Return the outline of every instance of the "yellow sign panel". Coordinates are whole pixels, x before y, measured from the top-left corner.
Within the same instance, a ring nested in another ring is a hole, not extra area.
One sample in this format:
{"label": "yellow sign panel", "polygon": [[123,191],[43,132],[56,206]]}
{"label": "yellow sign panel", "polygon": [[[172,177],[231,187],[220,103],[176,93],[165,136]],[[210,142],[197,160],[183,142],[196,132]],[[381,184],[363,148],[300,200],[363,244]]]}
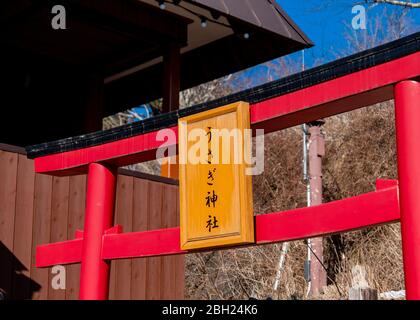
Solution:
{"label": "yellow sign panel", "polygon": [[185,250],[249,243],[254,242],[254,225],[252,201],[252,176],[246,174],[247,160],[251,153],[250,148],[251,143],[249,105],[243,102],[233,104],[214,109],[198,114],[179,119],[179,161],[181,248]]}

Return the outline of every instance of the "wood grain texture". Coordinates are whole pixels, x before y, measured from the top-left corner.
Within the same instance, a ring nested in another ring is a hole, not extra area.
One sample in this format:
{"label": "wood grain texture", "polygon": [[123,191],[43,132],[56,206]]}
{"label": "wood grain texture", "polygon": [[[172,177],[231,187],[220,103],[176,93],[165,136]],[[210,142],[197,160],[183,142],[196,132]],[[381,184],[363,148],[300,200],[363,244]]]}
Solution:
{"label": "wood grain texture", "polygon": [[[76,230],[83,230],[86,195],[86,174],[68,177],[55,177],[34,173],[33,162],[20,153],[0,151],[0,259],[0,287],[13,299],[78,299],[80,275],[80,264],[66,265],[66,290],[54,290],[51,285],[51,281],[54,276],[51,272],[51,268],[35,268],[36,245],[74,239]],[[139,231],[177,225],[177,200],[178,185],[171,183],[161,182],[125,171],[118,177],[115,223],[123,225],[123,232]],[[150,258],[113,261],[111,267],[110,299],[140,299],[183,298],[179,293],[181,287],[183,293],[184,277],[177,277],[177,273],[183,265],[179,257],[148,259]],[[162,289],[165,281],[175,291],[169,292]]]}
{"label": "wood grain texture", "polygon": [[[162,258],[158,257],[153,257],[147,259],[147,269],[146,292],[146,299],[151,300],[157,300],[161,298],[161,285],[160,285],[162,270]],[[159,229],[162,224],[162,213],[163,193],[164,185],[157,183],[150,186],[149,202],[155,204],[149,208],[149,218],[148,229],[150,230]]]}
{"label": "wood grain texture", "polygon": [[[117,193],[115,213],[116,223],[122,225],[124,232],[132,232],[133,202],[133,177],[123,176],[119,175],[117,182]],[[115,298],[118,299],[126,300],[131,298],[131,272],[132,268],[131,264],[132,262],[130,258],[125,260],[120,260],[115,262],[115,277],[116,281],[115,286]]]}
{"label": "wood grain texture", "polygon": [[[176,285],[176,256],[169,256],[165,257],[162,257],[162,261],[161,292],[161,299],[173,299]],[[163,195],[162,223],[160,227],[165,228],[176,227],[177,218],[176,220],[177,209],[176,205],[177,191],[173,186],[169,188],[165,188]]]}
{"label": "wood grain texture", "polygon": [[[176,257],[175,264],[175,281],[176,285],[175,290],[175,295],[174,299],[184,299],[185,295],[185,255],[179,255]],[[176,188],[177,197],[176,198],[176,225],[179,226],[180,224],[180,209],[179,192],[179,188]]]}
{"label": "wood grain texture", "polygon": [[[133,231],[144,231],[148,230],[150,203],[149,199],[150,193],[150,184],[147,180],[134,179],[133,192],[134,196],[133,201]],[[132,259],[132,278],[131,295],[132,299],[142,300],[146,299],[146,287],[147,265],[147,259],[141,259]]]}
{"label": "wood grain texture", "polygon": [[47,175],[37,174],[35,178],[34,209],[33,231],[32,240],[32,250],[31,273],[32,279],[41,287],[37,290],[33,289],[33,294],[32,298],[38,300],[43,300],[48,299],[49,273],[50,269],[49,268],[41,269],[35,267],[35,254],[37,245],[46,243],[50,243],[51,215],[52,184],[52,177]]}
{"label": "wood grain texture", "polygon": [[[185,250],[254,243],[254,234],[251,176],[246,175],[247,165],[245,161],[250,153],[250,136],[246,140],[247,131],[250,127],[249,105],[243,101],[189,116],[179,119],[179,146],[180,162],[179,166],[180,178],[180,201],[181,217],[180,223],[181,237],[181,249]],[[198,131],[204,133],[198,137],[189,137]],[[197,159],[190,158],[195,155]]]}
{"label": "wood grain texture", "polygon": [[0,151],[0,175],[1,179],[0,186],[0,256],[1,261],[0,266],[0,288],[5,291],[5,292],[8,297],[12,296],[12,279],[14,262],[13,249],[15,217],[16,194],[17,190],[17,181],[18,155],[10,152]]}
{"label": "wood grain texture", "polygon": [[32,241],[33,216],[34,210],[34,202],[35,174],[33,168],[33,161],[28,159],[25,155],[18,154],[17,188],[15,212],[14,239],[14,243],[13,252],[16,258],[14,268],[18,273],[14,272],[13,283],[14,291],[12,296],[16,299],[27,299],[31,297],[30,270],[31,261]]}
{"label": "wood grain texture", "polygon": [[[51,243],[64,241],[67,240],[68,220],[69,198],[69,190],[70,182],[69,177],[54,177],[53,180],[52,203],[51,219],[50,240]],[[50,268],[49,273],[48,300],[65,300],[65,290],[61,289],[54,289],[51,284],[54,276]]]}
{"label": "wood grain texture", "polygon": [[[70,177],[69,196],[69,204],[68,223],[67,240],[74,239],[76,230],[83,230],[86,194],[86,186],[87,178],[83,175]],[[66,266],[66,300],[74,300],[78,299],[79,294],[80,274],[80,264]]]}

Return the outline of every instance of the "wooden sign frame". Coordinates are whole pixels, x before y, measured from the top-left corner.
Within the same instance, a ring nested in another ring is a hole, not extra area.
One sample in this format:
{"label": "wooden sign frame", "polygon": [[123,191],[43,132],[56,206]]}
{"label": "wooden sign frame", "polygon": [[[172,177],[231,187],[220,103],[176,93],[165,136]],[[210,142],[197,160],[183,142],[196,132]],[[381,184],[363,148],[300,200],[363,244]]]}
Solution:
{"label": "wooden sign frame", "polygon": [[[193,180],[189,175],[192,170],[198,170],[196,166],[207,166],[202,164],[197,164],[179,163],[180,214],[180,242],[182,250],[187,250],[214,247],[234,245],[254,243],[254,226],[253,205],[252,182],[252,176],[244,174],[248,166],[245,162],[243,156],[240,163],[229,165],[236,178],[237,178],[235,190],[239,192],[229,195],[238,203],[234,207],[240,210],[231,210],[236,212],[223,212],[224,215],[236,215],[236,231],[205,236],[193,236],[189,222],[189,216],[194,214],[206,217],[207,212],[193,213],[188,204],[188,192],[189,188],[193,188],[197,182],[197,174]],[[188,144],[186,133],[188,136],[188,126],[195,123],[203,121],[210,121],[228,115],[235,115],[236,124],[235,128],[241,131],[243,138],[245,129],[250,129],[250,123],[249,104],[244,102],[239,102],[210,110],[204,112],[179,119],[178,125],[179,135],[179,154],[187,152]],[[250,152],[250,140],[241,139],[242,155],[246,152]],[[237,147],[233,151],[238,152]],[[226,163],[221,165],[228,166]]]}

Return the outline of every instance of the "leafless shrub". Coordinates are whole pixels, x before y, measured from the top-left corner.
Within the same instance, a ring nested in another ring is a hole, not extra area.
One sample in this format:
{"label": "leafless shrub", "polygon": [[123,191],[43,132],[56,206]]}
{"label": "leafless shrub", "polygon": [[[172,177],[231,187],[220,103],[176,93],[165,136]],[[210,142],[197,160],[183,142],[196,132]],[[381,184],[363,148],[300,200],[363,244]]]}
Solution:
{"label": "leafless shrub", "polygon": [[[326,139],[326,155],[323,167],[324,202],[341,199],[374,190],[376,178],[396,178],[396,159],[393,103],[388,102],[326,119],[323,129]],[[287,255],[278,292],[273,292],[273,284],[281,245],[277,244],[196,254],[187,256],[186,277],[186,290],[188,298],[201,299],[247,299],[251,297],[262,299],[269,297],[276,299],[306,299],[307,284],[304,279],[303,266],[306,256],[307,248],[304,241],[293,241]],[[399,290],[403,288],[403,281],[400,232],[398,223],[392,225],[375,227],[325,238],[325,261],[329,277],[329,285],[318,299],[345,299],[351,283],[351,268],[357,264],[367,267],[369,284],[380,291]],[[265,172],[260,176],[254,177],[253,185],[254,199],[254,211],[259,214],[306,206],[305,185],[302,180],[302,134],[299,126],[266,136],[265,161]],[[342,294],[340,295],[333,281],[335,281]]]}

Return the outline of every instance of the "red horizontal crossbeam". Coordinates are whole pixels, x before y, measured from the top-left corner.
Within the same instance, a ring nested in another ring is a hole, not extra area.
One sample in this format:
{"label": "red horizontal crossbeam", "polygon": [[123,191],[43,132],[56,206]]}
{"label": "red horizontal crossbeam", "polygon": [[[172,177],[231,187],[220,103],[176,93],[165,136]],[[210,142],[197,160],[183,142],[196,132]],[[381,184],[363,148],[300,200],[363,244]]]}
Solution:
{"label": "red horizontal crossbeam", "polygon": [[262,243],[279,242],[327,235],[395,221],[399,220],[399,206],[397,181],[389,180],[378,180],[377,185],[377,191],[337,201],[327,203],[317,206],[301,208],[293,210],[265,215],[260,215],[256,217],[256,239],[257,243]]}
{"label": "red horizontal crossbeam", "polygon": [[403,80],[416,78],[420,76],[420,52],[412,54],[398,59],[356,72],[306,88],[254,104],[251,108],[251,120],[255,128],[264,128],[266,133],[309,122],[389,100],[394,98],[393,85]]}
{"label": "red horizontal crossbeam", "polygon": [[102,251],[102,255],[103,259],[107,260],[140,257],[147,257],[188,253],[180,249],[180,227],[175,228],[171,228],[141,232],[135,232],[105,236],[104,239]]}
{"label": "red horizontal crossbeam", "polygon": [[[52,173],[57,175],[66,176],[72,174],[86,173],[88,163],[104,161],[117,167],[121,167],[135,163],[139,163],[155,159],[156,154],[156,150],[163,142],[156,139],[158,131],[148,133],[95,146],[80,149],[72,151],[35,158],[35,171],[42,173]],[[173,131],[178,140],[178,131],[177,127],[167,128]]]}
{"label": "red horizontal crossbeam", "polygon": [[[420,51],[407,56],[344,76],[287,94],[270,99],[251,105],[250,115],[253,128],[263,128],[267,133],[307,122],[334,115],[394,98],[392,85],[402,80],[415,78],[420,76]],[[35,168],[36,172],[50,173],[60,175],[85,172],[88,164],[94,162],[107,162],[119,166],[123,166],[155,159],[156,150],[161,144],[156,138],[157,132],[152,132],[100,145],[41,157],[35,159]],[[177,127],[170,128],[177,135]]]}
{"label": "red horizontal crossbeam", "polygon": [[[400,217],[399,210],[398,190],[397,181],[387,180],[377,180],[377,191],[312,207],[308,207],[274,213],[255,216],[256,234],[256,244],[272,243],[326,235],[382,224],[398,221]],[[143,232],[121,233],[121,229],[114,227],[113,232],[107,232],[103,235],[102,256],[103,260],[170,255],[187,253],[189,252],[180,250],[180,228],[173,228]],[[37,267],[47,267],[60,264],[69,264],[81,262],[82,244],[83,239],[77,239],[68,241],[37,246],[36,261]]]}
{"label": "red horizontal crossbeam", "polygon": [[78,239],[70,240],[62,242],[52,243],[53,244],[38,245],[36,248],[36,267],[45,267],[57,265],[68,264],[80,263],[81,261],[83,239]]}

